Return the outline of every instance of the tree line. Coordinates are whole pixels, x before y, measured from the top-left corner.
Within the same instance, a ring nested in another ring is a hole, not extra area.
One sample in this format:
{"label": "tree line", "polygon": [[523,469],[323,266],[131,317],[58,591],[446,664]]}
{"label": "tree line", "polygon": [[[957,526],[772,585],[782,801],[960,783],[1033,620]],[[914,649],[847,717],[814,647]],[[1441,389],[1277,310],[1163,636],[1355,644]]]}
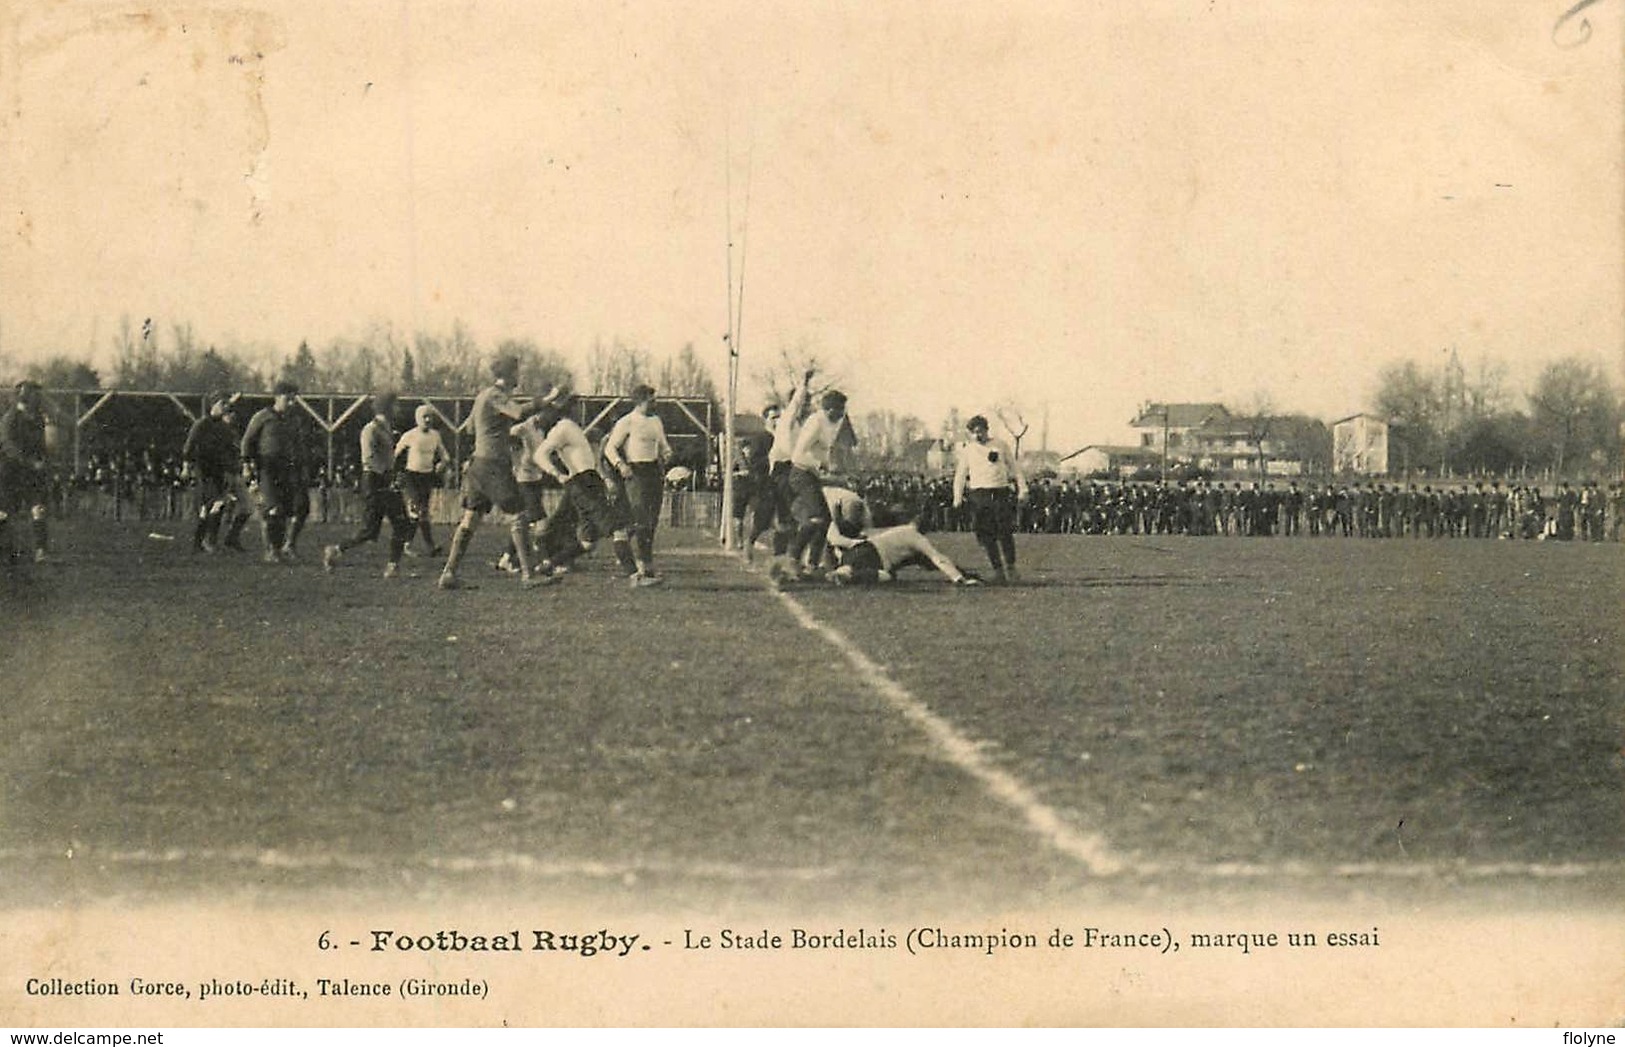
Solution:
{"label": "tree line", "polygon": [[112,366],[105,372],[86,357],[58,353],[20,368],[20,374],[50,388],[97,389],[205,394],[212,391],[265,391],[278,381],[291,379],[304,391],[362,393],[385,390],[428,396],[467,395],[488,383],[490,356],[509,353],[520,358],[520,388],[539,390],[558,383],[584,392],[623,394],[642,382],[655,386],[665,396],[720,400],[716,384],[692,343],[664,356],[620,339],[596,342],[587,352],[587,369],[579,376],[564,354],[528,339],[504,338],[489,346],[480,346],[460,321],[444,332],[418,332],[406,337],[387,324],[375,324],[360,337],[335,339],[317,347],[304,340],[285,355],[263,346],[201,344],[190,323],[176,323],[161,331],[150,319],[135,323],[126,315],[112,341]]}
{"label": "tree line", "polygon": [[[285,378],[307,391],[361,393],[386,389],[417,395],[468,395],[488,382],[487,364],[493,352],[513,354],[521,360],[521,388],[538,390],[555,383],[591,393],[624,394],[644,382],[668,396],[723,401],[722,391],[693,342],[665,355],[619,337],[595,342],[583,355],[587,365],[579,375],[564,353],[527,339],[506,338],[482,347],[460,321],[444,331],[403,333],[386,323],[375,323],[357,337],[339,337],[317,347],[303,340],[290,353],[263,345],[204,345],[187,321],[160,326],[124,316],[111,341],[112,365],[105,374],[88,358],[61,353],[16,369],[0,358],[0,372],[34,379],[49,388],[104,389],[204,394],[213,391],[263,391]],[[1578,355],[1554,361],[1541,370],[1532,388],[1521,395],[1509,386],[1504,365],[1481,359],[1470,372],[1453,350],[1446,365],[1432,370],[1412,360],[1388,366],[1380,374],[1369,403],[1373,413],[1389,423],[1389,471],[1435,475],[1618,474],[1625,410],[1615,385],[1599,364]],[[913,460],[921,440],[960,438],[959,412],[952,409],[939,425],[877,405],[851,418],[862,456],[876,467]],[[1331,434],[1325,423],[1301,414],[1277,415],[1264,397],[1238,419],[1250,421],[1261,459],[1266,437],[1280,456],[1330,466]],[[813,395],[846,381],[808,344],[777,348],[751,376],[768,397],[783,402],[806,369],[815,371]],[[1032,426],[1020,404],[998,404],[992,418],[1018,448]]]}
{"label": "tree line", "polygon": [[1480,360],[1470,373],[1454,350],[1443,367],[1431,370],[1413,361],[1392,365],[1381,373],[1371,404],[1375,414],[1389,422],[1389,468],[1392,473],[1424,472],[1433,475],[1618,475],[1622,457],[1622,431],[1625,415],[1617,388],[1599,364],[1577,355],[1546,364],[1530,389],[1520,395],[1508,385],[1505,366],[1491,360]]}

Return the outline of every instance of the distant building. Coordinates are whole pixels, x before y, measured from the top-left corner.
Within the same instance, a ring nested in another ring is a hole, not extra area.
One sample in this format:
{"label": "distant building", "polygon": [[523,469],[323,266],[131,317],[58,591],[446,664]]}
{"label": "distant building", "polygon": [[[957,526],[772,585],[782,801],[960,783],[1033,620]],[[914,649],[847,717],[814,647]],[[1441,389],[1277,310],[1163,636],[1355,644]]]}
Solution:
{"label": "distant building", "polygon": [[1157,450],[1141,446],[1123,445],[1089,445],[1060,459],[1058,465],[1070,471],[1085,475],[1107,474],[1126,478],[1139,470],[1157,468],[1161,462],[1161,454]]}
{"label": "distant building", "polygon": [[1184,463],[1213,471],[1237,473],[1256,472],[1262,458],[1266,474],[1284,476],[1301,475],[1304,471],[1303,462],[1295,457],[1287,457],[1279,441],[1269,435],[1276,426],[1274,417],[1252,418],[1235,416],[1219,403],[1168,404],[1148,403],[1130,424],[1140,433],[1140,448],[1155,455],[1160,463],[1165,441],[1169,464]]}
{"label": "distant building", "polygon": [[1333,422],[1333,467],[1335,472],[1346,472],[1364,475],[1385,475],[1388,471],[1388,422],[1371,415],[1362,413]]}
{"label": "distant building", "polygon": [[1129,425],[1138,432],[1140,447],[1154,453],[1159,459],[1165,452],[1171,461],[1190,460],[1190,451],[1194,446],[1193,434],[1199,431],[1228,427],[1234,421],[1228,410],[1220,403],[1191,403],[1187,404],[1147,403]]}

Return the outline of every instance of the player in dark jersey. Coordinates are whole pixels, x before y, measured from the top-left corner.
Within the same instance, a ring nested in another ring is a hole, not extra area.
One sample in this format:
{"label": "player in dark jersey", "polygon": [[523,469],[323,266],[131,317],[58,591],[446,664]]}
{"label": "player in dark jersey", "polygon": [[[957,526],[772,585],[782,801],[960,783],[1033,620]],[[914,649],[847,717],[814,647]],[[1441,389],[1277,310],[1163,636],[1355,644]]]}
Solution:
{"label": "player in dark jersey", "polygon": [[41,386],[35,381],[25,379],[16,385],[16,403],[0,417],[0,554],[9,562],[16,562],[22,555],[12,547],[10,520],[27,514],[31,524],[34,562],[43,562],[47,557],[49,484],[48,460]]}
{"label": "player in dark jersey", "polygon": [[537,412],[537,404],[522,405],[512,394],[518,379],[519,357],[505,354],[491,363],[493,383],[477,395],[470,413],[475,440],[473,456],[464,475],[462,517],[455,531],[438,585],[442,589],[460,588],[457,569],[484,515],[495,508],[514,515],[511,531],[512,546],[519,563],[522,583],[528,586],[547,580],[546,576],[533,573],[530,551],[531,516],[514,475],[509,435],[513,424]]}
{"label": "player in dark jersey", "polygon": [[219,548],[223,518],[232,503],[230,478],[236,473],[239,453],[239,439],[226,420],[229,399],[223,395],[214,395],[209,398],[208,412],[197,420],[189,430],[182,452],[183,475],[196,483],[196,520],[192,541],[193,552],[212,552]]}
{"label": "player in dark jersey", "polygon": [[298,387],[290,381],[280,381],[274,388],[273,404],[256,413],[245,430],[239,449],[245,480],[258,486],[266,547],[264,557],[266,563],[291,562],[296,559],[295,546],[299,531],[309,513],[308,468],[304,426],[294,413]]}
{"label": "player in dark jersey", "polygon": [[404,548],[414,533],[414,526],[407,513],[403,496],[394,478],[394,457],[395,437],[392,424],[396,401],[393,393],[380,393],[373,398],[374,418],[363,428],[360,439],[362,493],[365,500],[365,514],[361,526],[352,537],[323,549],[323,569],[331,573],[347,551],[378,538],[385,518],[391,526],[387,561],[383,574],[387,578],[397,577]]}

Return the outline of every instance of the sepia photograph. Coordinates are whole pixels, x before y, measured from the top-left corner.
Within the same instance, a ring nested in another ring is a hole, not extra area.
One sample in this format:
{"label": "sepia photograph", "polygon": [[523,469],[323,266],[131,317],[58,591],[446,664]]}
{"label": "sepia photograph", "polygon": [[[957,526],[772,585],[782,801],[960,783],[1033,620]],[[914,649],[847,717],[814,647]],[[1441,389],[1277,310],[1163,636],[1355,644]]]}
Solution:
{"label": "sepia photograph", "polygon": [[16,1029],[805,1027],[1612,1028],[1625,1020],[1625,12],[1619,0],[1056,2],[579,3],[508,0],[236,1],[15,0],[0,11],[0,1024]]}

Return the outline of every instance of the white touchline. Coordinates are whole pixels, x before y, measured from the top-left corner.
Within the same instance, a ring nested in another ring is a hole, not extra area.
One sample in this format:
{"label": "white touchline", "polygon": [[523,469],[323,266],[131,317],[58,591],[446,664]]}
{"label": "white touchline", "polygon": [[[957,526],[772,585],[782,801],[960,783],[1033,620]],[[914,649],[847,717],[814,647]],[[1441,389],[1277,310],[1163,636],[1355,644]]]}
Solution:
{"label": "white touchline", "polygon": [[934,712],[898,683],[840,632],[817,620],[801,603],[782,590],[772,590],[804,628],[816,632],[843,654],[867,683],[935,743],[943,758],[980,782],[991,796],[1017,811],[1029,827],[1055,849],[1081,862],[1095,875],[1108,876],[1124,870],[1125,866],[1099,834],[1080,833],[1015,777],[989,763],[981,754],[981,746]]}

